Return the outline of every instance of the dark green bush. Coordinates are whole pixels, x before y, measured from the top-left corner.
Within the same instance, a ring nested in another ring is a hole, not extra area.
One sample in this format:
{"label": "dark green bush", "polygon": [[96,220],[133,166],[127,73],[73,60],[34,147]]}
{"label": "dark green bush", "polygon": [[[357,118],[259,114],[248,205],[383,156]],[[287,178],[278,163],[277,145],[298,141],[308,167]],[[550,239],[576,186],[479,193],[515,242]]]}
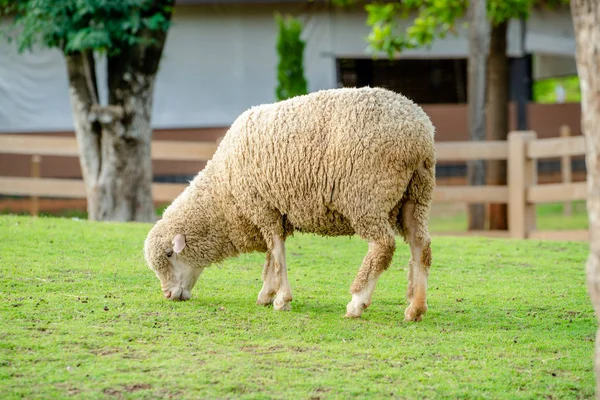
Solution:
{"label": "dark green bush", "polygon": [[277,70],[278,85],[276,89],[277,101],[282,100],[307,93],[307,82],[304,76],[303,55],[305,46],[305,42],[301,39],[301,35],[303,27],[301,21],[291,16],[284,17],[277,13],[275,17],[279,29],[277,43],[277,48],[279,59]]}

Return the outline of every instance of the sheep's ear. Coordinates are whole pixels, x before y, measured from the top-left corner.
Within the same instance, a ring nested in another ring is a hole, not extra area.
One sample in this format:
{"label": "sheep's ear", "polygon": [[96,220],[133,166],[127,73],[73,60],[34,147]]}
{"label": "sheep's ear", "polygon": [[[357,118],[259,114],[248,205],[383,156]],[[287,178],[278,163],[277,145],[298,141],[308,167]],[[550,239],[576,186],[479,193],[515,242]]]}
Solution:
{"label": "sheep's ear", "polygon": [[174,252],[178,254],[184,249],[186,244],[185,240],[185,236],[182,234],[176,234],[172,242]]}

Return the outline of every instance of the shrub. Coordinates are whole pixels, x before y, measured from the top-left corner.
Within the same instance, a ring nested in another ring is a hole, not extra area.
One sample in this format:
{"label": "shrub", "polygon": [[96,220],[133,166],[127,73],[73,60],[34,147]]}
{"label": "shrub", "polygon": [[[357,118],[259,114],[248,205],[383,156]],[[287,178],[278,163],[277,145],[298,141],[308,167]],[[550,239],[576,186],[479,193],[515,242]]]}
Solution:
{"label": "shrub", "polygon": [[303,57],[305,43],[301,38],[303,26],[300,20],[291,16],[284,17],[277,13],[275,17],[279,29],[277,43],[277,49],[279,60],[277,71],[278,85],[276,89],[277,100],[284,100],[289,98],[307,93],[307,82],[304,76]]}

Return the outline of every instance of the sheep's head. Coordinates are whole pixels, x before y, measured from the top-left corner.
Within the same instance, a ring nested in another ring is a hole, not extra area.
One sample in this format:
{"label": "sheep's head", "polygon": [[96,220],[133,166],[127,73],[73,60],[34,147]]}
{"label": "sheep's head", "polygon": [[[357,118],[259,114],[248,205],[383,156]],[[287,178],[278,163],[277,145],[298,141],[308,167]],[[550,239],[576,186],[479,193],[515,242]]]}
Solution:
{"label": "sheep's head", "polygon": [[161,282],[161,287],[165,297],[170,300],[187,300],[191,298],[191,291],[206,265],[190,254],[189,247],[184,233],[175,231],[163,220],[159,220],[146,237],[144,248],[145,258],[148,265],[155,273]]}

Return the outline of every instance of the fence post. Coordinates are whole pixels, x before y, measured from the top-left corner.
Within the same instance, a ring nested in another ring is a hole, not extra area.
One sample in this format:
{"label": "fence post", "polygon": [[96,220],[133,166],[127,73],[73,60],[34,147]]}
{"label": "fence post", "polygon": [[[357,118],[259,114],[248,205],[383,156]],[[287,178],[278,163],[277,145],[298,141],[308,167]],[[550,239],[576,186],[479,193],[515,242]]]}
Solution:
{"label": "fence post", "polygon": [[515,131],[508,134],[508,181],[509,201],[508,205],[509,221],[509,232],[511,238],[519,239],[523,239],[527,238],[529,231],[535,229],[535,205],[527,204],[527,189],[537,181],[537,175],[536,160],[527,158],[527,143],[537,138],[536,133],[532,131]]}
{"label": "fence post", "polygon": [[[571,183],[572,179],[572,173],[571,156],[567,155],[563,156],[561,161],[562,181],[564,183]],[[562,125],[560,128],[560,138],[567,138],[571,136],[571,131],[570,127],[566,125]],[[563,211],[564,215],[568,216],[572,216],[572,202],[568,201],[563,204]]]}
{"label": "fence post", "polygon": [[[41,160],[41,156],[37,155],[33,155],[31,159],[31,178],[40,178],[41,175],[40,170]],[[38,216],[39,212],[39,196],[32,196],[30,202],[31,200],[30,207],[30,212],[32,216]]]}

